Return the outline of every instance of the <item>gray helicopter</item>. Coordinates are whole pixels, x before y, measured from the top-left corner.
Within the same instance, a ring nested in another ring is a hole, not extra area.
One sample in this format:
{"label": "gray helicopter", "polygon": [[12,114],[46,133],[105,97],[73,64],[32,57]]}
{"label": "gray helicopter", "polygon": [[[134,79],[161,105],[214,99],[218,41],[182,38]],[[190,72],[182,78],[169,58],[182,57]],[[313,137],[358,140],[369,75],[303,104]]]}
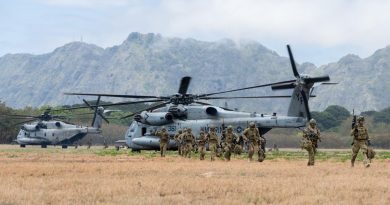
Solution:
{"label": "gray helicopter", "polygon": [[[159,150],[159,138],[152,134],[164,125],[172,138],[177,131],[186,128],[192,128],[194,135],[198,137],[201,130],[208,131],[210,126],[216,127],[218,133],[222,133],[227,125],[231,125],[237,134],[241,134],[250,122],[254,122],[262,135],[274,128],[299,128],[304,127],[307,121],[311,118],[308,100],[312,93],[314,84],[336,84],[334,83],[321,83],[330,80],[328,75],[324,76],[314,77],[299,74],[289,45],[287,47],[293,72],[296,79],[224,91],[197,95],[189,94],[187,92],[192,77],[186,77],[182,78],[178,93],[170,96],[123,95],[91,93],[64,93],[67,95],[99,96],[144,99],[151,99],[142,101],[124,102],[118,104],[130,104],[152,102],[156,104],[144,109],[133,113],[122,118],[135,117],[125,135],[125,139],[117,141],[116,145],[124,145],[130,148],[134,151],[145,150]],[[291,98],[288,111],[286,116],[269,115],[236,111],[202,102],[201,100],[228,99],[250,99],[252,98]],[[251,89],[263,87],[271,86],[272,90],[293,89],[292,95],[282,96],[252,96],[234,97],[214,96],[221,94]],[[175,149],[179,146],[171,139],[167,148]]]}
{"label": "gray helicopter", "polygon": [[[102,106],[96,106],[92,107],[86,100],[85,102],[94,112],[85,114],[94,114],[91,127],[87,126],[77,125],[66,122],[64,120],[69,118],[69,116],[55,115],[50,115],[51,109],[46,110],[43,114],[38,116],[22,115],[9,115],[7,116],[16,119],[24,119],[28,120],[17,124],[23,124],[19,132],[15,141],[17,143],[23,148],[27,145],[41,145],[42,148],[46,148],[49,145],[61,145],[64,149],[80,140],[88,134],[99,134],[102,132],[101,127],[103,119],[108,123],[108,119],[104,116],[106,112]],[[75,108],[68,108],[66,109],[59,109],[62,110],[69,110]],[[98,105],[100,98],[98,98],[97,105]]]}

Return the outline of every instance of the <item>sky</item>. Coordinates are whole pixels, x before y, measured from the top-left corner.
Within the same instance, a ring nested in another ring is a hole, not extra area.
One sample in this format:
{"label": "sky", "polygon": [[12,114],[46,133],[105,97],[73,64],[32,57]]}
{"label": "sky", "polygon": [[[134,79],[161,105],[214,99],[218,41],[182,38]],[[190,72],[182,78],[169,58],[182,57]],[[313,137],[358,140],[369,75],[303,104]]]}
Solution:
{"label": "sky", "polygon": [[216,41],[228,38],[238,41],[242,39],[247,40],[254,40],[283,56],[287,56],[285,45],[291,44],[297,62],[311,62],[319,66],[336,61],[348,54],[356,54],[363,58],[370,56],[377,50],[390,45],[390,1],[384,0],[252,0],[8,0],[1,0],[0,5],[0,56],[10,53],[24,53],[41,54],[51,52],[56,48],[73,41],[81,41],[94,44],[105,48],[121,44],[131,32],[152,33],[158,33],[165,37],[192,38],[204,41]]}

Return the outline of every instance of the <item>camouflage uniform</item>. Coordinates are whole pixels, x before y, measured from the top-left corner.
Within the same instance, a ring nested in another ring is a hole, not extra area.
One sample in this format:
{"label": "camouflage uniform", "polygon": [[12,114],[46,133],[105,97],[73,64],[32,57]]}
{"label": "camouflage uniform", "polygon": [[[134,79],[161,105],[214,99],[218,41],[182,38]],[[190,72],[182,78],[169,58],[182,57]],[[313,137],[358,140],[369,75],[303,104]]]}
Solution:
{"label": "camouflage uniform", "polygon": [[178,154],[181,155],[182,155],[181,145],[181,141],[180,138],[179,138],[182,133],[182,130],[178,130],[178,133],[175,134],[174,139],[178,149]]}
{"label": "camouflage uniform", "polygon": [[237,136],[234,132],[233,134],[233,130],[232,126],[228,126],[227,131],[224,135],[223,148],[225,153],[224,156],[227,161],[230,161],[231,153],[232,153],[236,142],[238,137]]}
{"label": "camouflage uniform", "polygon": [[259,149],[259,143],[261,146],[261,137],[259,132],[254,122],[250,122],[250,127],[245,129],[243,133],[243,139],[246,141],[248,141],[248,153],[249,161],[252,161],[253,156],[255,152],[258,153],[258,161],[262,161],[263,159],[263,158]]}
{"label": "camouflage uniform", "polygon": [[207,139],[209,144],[209,148],[211,152],[211,161],[214,161],[217,154],[217,148],[218,144],[220,144],[218,135],[217,134],[214,126],[212,126],[210,127],[210,131],[207,135]]}
{"label": "camouflage uniform", "polygon": [[359,117],[357,121],[358,121],[358,125],[354,127],[351,131],[351,134],[354,138],[354,140],[352,148],[352,154],[351,165],[353,168],[355,160],[360,149],[362,150],[364,159],[364,163],[365,167],[369,167],[370,163],[367,157],[367,144],[369,139],[368,132],[367,128],[364,125],[364,117],[360,116]]}
{"label": "camouflage uniform", "polygon": [[179,145],[181,152],[181,156],[183,156],[184,158],[185,146],[184,136],[187,132],[187,128],[184,128],[182,132],[183,133],[178,136]]}
{"label": "camouflage uniform", "polygon": [[309,166],[313,166],[315,162],[315,155],[317,150],[316,150],[318,146],[318,140],[321,141],[320,135],[320,131],[316,126],[316,121],[313,119],[312,118],[309,122],[309,126],[303,130],[303,138],[301,147],[307,150],[309,155],[309,160],[307,165]]}
{"label": "camouflage uniform", "polygon": [[192,144],[193,145],[195,141],[195,138],[191,131],[193,131],[189,127],[185,133],[183,133],[182,138],[184,144],[183,153],[183,157],[186,157],[191,158],[191,153],[193,148]]}
{"label": "camouflage uniform", "polygon": [[201,131],[200,134],[198,142],[198,150],[200,154],[200,160],[204,160],[205,159],[206,149],[207,138],[203,131]]}
{"label": "camouflage uniform", "polygon": [[239,155],[243,152],[243,147],[244,141],[242,136],[237,136],[237,137],[234,149],[234,154]]}
{"label": "camouflage uniform", "polygon": [[160,139],[160,147],[161,157],[165,157],[165,155],[168,143],[169,143],[169,134],[166,129],[165,127],[162,127],[161,131],[156,132],[155,135],[159,137]]}

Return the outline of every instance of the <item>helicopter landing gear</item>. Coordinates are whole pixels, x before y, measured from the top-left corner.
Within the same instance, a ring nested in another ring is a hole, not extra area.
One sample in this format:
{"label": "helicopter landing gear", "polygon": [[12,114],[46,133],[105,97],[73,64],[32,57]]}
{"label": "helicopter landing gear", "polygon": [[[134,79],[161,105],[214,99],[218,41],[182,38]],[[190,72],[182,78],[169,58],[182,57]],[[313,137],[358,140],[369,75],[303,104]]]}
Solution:
{"label": "helicopter landing gear", "polygon": [[47,148],[47,145],[43,144],[42,146],[41,144],[41,148]]}
{"label": "helicopter landing gear", "polygon": [[62,145],[62,149],[67,149],[68,146],[66,145]]}
{"label": "helicopter landing gear", "polygon": [[25,148],[27,146],[24,144],[20,144],[21,149],[22,148]]}

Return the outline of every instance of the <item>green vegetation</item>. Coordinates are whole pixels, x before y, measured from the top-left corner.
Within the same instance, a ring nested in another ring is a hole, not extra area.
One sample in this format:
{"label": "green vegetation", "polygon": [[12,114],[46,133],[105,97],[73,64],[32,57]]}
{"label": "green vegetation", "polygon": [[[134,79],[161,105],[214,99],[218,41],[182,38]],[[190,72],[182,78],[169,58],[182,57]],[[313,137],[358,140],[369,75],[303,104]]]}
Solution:
{"label": "green vegetation", "polygon": [[[352,116],[345,107],[333,105],[321,112],[313,111],[312,116],[316,120],[321,131],[323,141],[319,144],[320,148],[349,148],[352,139],[350,135]],[[115,110],[122,110],[122,112],[112,112],[108,117],[111,124],[103,124],[103,136],[106,138],[92,136],[88,136],[79,143],[84,144],[90,139],[93,144],[102,144],[104,140],[109,144],[113,144],[113,142],[119,139],[123,139],[124,134],[129,125],[132,120],[131,118],[121,119],[120,118],[138,110],[145,108],[147,104],[135,104],[137,105],[115,106],[109,107],[106,109]],[[368,111],[360,113],[366,117],[366,123],[373,146],[376,148],[390,149],[390,107],[379,111]],[[20,128],[20,124],[24,121],[21,119],[17,120],[4,116],[9,114],[32,115],[40,115],[50,106],[43,106],[39,108],[26,107],[22,109],[13,109],[0,102],[0,143],[11,143],[15,138]],[[267,139],[267,147],[272,147],[275,143],[280,147],[298,148],[301,137],[301,132],[295,129],[274,129],[265,135]],[[93,112],[87,108],[82,109],[53,111],[50,114],[70,116],[66,121],[76,124],[89,125],[93,116]],[[52,110],[75,107],[84,106],[83,104],[76,104],[51,108]],[[103,155],[116,154],[114,153],[101,153]],[[111,102],[101,102],[101,104],[108,104]],[[95,104],[92,100],[90,103]]]}
{"label": "green vegetation", "polygon": [[349,112],[346,108],[336,105],[331,105],[322,112],[315,112],[317,111],[312,112],[312,117],[317,120],[318,125],[321,130],[329,130],[338,126],[345,120],[349,118],[351,114]]}
{"label": "green vegetation", "polygon": [[[37,147],[30,147],[23,149],[18,148],[14,148],[4,149],[0,149],[0,153],[6,154],[7,158],[17,158],[23,156],[23,154],[32,152],[41,154],[46,153],[50,153],[54,155],[66,153],[68,154],[87,155],[95,155],[103,157],[115,157],[119,156],[123,157],[127,156],[129,157],[136,156],[148,158],[148,159],[160,157],[160,151],[141,151],[140,153],[125,149],[117,150],[113,148],[103,149],[100,147],[93,147],[90,149],[83,148],[75,149],[70,148],[65,150],[51,147],[46,149],[41,149]],[[283,149],[279,151],[270,151],[266,152],[266,160],[287,160],[291,161],[296,160],[307,160],[308,156],[307,152],[305,150],[297,149]],[[346,149],[335,150],[319,149],[315,159],[318,161],[324,161],[345,162],[351,160],[351,151]],[[374,159],[381,161],[390,159],[390,151],[386,150],[376,150],[377,153]],[[232,155],[233,159],[247,160],[248,155],[244,152],[243,154],[234,156]],[[179,157],[176,151],[167,151],[167,157]],[[199,153],[192,153],[192,160],[199,160]],[[206,155],[206,161],[211,159],[209,150]],[[361,151],[358,156],[358,160],[362,161],[363,159]],[[223,160],[223,157],[219,157],[219,160]]]}

